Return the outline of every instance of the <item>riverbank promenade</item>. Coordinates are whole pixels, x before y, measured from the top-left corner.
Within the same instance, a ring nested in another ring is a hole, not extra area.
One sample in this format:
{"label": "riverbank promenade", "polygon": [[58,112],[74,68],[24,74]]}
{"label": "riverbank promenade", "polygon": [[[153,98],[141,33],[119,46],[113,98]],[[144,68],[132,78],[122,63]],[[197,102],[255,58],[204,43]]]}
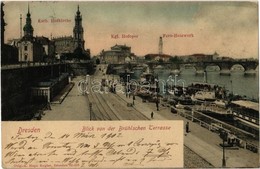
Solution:
{"label": "riverbank promenade", "polygon": [[[87,77],[81,76],[75,78],[71,81],[75,84],[60,104],[51,104],[51,110],[45,111],[42,120],[66,120],[74,121],[73,120],[87,121],[94,120],[184,120],[184,128],[187,121],[189,123],[190,133],[183,133],[185,146],[209,163],[208,165],[184,166],[187,167],[222,167],[223,153],[222,147],[220,145],[222,141],[218,134],[210,131],[202,127],[196,123],[194,123],[179,115],[171,113],[170,108],[169,107],[160,105],[158,111],[155,103],[144,103],[141,98],[135,97],[134,104],[132,96],[128,97],[123,93],[100,92],[91,92],[87,94],[81,93],[78,88],[79,83]],[[230,149],[226,148],[225,153],[226,167],[236,168],[239,167],[250,167],[259,168],[259,154],[242,148],[236,149]],[[90,77],[90,78],[98,80],[102,79],[105,75],[100,72]],[[189,154],[184,154],[184,162],[188,155]],[[153,112],[153,119],[151,116],[151,112]],[[92,108],[88,107],[91,103]],[[124,88],[118,84],[118,87]],[[196,161],[194,161],[193,165],[195,165]]]}
{"label": "riverbank promenade", "polygon": [[[134,107],[138,110],[142,111],[143,114],[148,117],[152,120],[184,120],[184,129],[186,122],[189,122],[190,130],[188,134],[184,133],[184,141],[185,145],[215,167],[222,167],[223,152],[222,147],[218,144],[222,143],[222,139],[215,133],[208,130],[202,127],[196,123],[194,123],[176,114],[172,114],[170,111],[170,108],[160,106],[159,111],[156,110],[156,103],[143,103],[141,98],[137,97],[136,98]],[[229,149],[225,148],[226,163],[226,167],[236,168],[239,167],[254,167],[259,168],[259,153],[254,153],[248,150],[240,148],[241,149]],[[119,93],[119,96],[129,103],[132,101],[132,98],[125,98],[127,97]],[[151,112],[154,112],[153,119],[151,119]]]}

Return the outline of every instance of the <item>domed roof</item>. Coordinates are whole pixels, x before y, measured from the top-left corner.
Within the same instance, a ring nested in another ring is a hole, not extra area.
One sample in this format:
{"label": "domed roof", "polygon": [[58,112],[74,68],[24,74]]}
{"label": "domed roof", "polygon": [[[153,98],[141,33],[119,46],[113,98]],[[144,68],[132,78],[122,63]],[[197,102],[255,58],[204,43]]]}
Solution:
{"label": "domed roof", "polygon": [[29,6],[28,4],[28,11],[26,19],[26,23],[24,27],[23,28],[23,29],[25,36],[29,36],[27,35],[32,36],[33,34],[33,32],[34,30],[31,24],[31,16]]}
{"label": "domed roof", "polygon": [[30,32],[32,32],[34,30],[31,24],[27,24],[23,27],[23,31]]}

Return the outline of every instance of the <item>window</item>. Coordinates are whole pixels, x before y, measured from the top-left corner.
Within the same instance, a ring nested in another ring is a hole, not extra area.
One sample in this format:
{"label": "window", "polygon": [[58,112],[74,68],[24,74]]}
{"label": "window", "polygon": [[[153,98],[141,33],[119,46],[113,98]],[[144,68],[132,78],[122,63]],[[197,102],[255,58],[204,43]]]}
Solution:
{"label": "window", "polygon": [[24,50],[27,51],[27,46],[24,46]]}

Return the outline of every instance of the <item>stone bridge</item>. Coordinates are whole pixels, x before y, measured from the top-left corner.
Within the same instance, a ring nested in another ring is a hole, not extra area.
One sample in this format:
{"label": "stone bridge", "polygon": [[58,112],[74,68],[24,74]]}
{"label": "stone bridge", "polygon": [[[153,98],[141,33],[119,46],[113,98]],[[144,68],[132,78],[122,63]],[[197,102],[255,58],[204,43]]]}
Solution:
{"label": "stone bridge", "polygon": [[180,70],[181,67],[187,65],[193,66],[198,74],[202,73],[206,70],[207,66],[218,66],[220,70],[220,74],[223,75],[230,75],[231,73],[231,68],[235,65],[241,65],[244,69],[244,73],[247,74],[254,74],[256,73],[256,69],[258,65],[258,61],[244,60],[239,61],[241,60],[236,61],[230,60],[225,61],[221,60],[215,60],[217,61],[198,62],[191,62],[173,63],[165,62],[161,63],[157,62],[149,62],[145,63],[149,66],[149,68],[153,70],[155,68],[159,65],[172,70]]}

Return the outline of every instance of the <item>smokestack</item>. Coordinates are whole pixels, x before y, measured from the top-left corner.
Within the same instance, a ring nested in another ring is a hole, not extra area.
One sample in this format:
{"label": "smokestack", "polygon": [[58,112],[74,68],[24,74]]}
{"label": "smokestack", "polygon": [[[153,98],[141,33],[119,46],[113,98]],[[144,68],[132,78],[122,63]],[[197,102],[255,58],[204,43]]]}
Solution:
{"label": "smokestack", "polygon": [[22,14],[20,14],[20,38],[22,38]]}

